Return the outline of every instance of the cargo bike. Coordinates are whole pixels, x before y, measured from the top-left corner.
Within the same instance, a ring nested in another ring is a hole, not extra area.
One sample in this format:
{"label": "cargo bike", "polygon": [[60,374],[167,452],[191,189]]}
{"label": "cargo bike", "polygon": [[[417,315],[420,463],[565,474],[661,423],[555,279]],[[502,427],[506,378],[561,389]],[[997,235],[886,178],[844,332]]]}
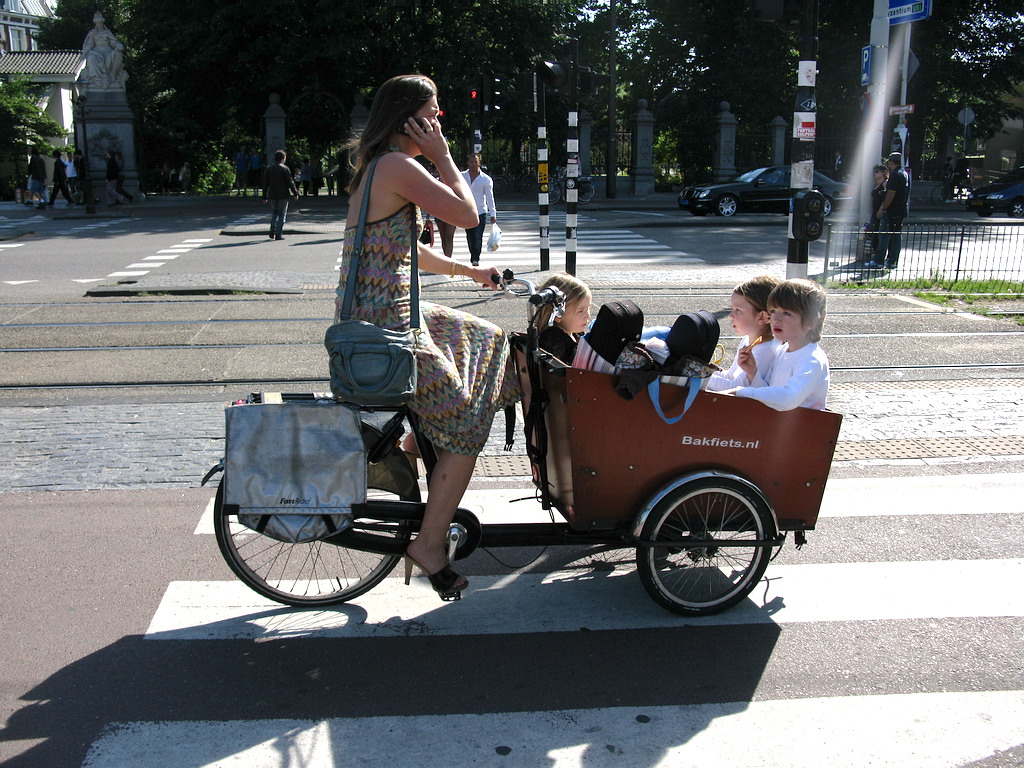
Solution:
{"label": "cargo bike", "polygon": [[[753,590],[790,532],[799,548],[815,526],[842,419],[837,413],[799,408],[779,413],[755,401],[668,384],[660,387],[661,416],[645,393],[628,402],[615,393],[616,376],[567,366],[538,348],[534,330],[513,340],[516,367],[522,384],[527,448],[537,500],[550,517],[549,522],[482,523],[472,511],[459,507],[448,531],[449,559],[454,562],[481,548],[571,545],[606,549],[633,549],[642,587],[661,607],[681,615],[713,614],[738,604]],[[367,409],[336,403],[329,394],[253,394],[245,407],[317,406],[317,414],[342,409],[356,417],[362,444],[358,468],[338,466],[335,477],[365,467],[365,498],[347,509],[302,509],[265,515],[232,503],[233,462],[222,462],[206,476],[224,468],[214,507],[214,527],[220,551],[233,572],[252,589],[271,600],[297,607],[327,606],[353,600],[378,585],[394,569],[417,530],[424,510],[416,466],[399,447],[406,423],[419,436],[417,417],[406,409]],[[502,289],[527,298],[529,329],[538,306],[562,300],[558,290],[536,292],[530,281],[509,278]],[[418,440],[428,478],[435,458],[428,442]]]}

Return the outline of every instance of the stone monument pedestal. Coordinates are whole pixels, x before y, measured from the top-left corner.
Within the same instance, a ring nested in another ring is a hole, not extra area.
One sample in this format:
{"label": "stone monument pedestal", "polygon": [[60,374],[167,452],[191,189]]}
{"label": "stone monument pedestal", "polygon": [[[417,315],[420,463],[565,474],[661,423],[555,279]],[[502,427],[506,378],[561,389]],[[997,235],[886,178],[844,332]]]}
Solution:
{"label": "stone monument pedestal", "polygon": [[83,95],[84,139],[91,180],[95,197],[105,202],[106,155],[108,151],[120,152],[125,190],[138,200],[140,193],[140,174],[137,162],[135,134],[136,120],[129,106],[124,91],[87,89]]}

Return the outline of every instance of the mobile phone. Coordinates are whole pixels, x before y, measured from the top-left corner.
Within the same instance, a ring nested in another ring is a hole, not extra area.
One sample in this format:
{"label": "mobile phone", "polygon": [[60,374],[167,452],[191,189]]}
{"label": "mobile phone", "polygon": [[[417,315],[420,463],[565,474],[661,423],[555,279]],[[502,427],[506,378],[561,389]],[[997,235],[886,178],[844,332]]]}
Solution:
{"label": "mobile phone", "polygon": [[397,132],[408,136],[407,127],[407,118],[412,117],[420,125],[421,129],[425,130],[428,123],[425,119],[417,117],[414,115],[410,115],[403,118],[396,129]]}

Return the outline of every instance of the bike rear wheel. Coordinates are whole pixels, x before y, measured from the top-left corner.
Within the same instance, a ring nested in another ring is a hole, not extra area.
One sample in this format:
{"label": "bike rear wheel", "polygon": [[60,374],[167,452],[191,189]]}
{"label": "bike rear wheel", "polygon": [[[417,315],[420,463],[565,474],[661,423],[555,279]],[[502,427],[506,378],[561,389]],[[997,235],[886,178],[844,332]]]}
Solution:
{"label": "bike rear wheel", "polygon": [[[379,584],[396,566],[401,557],[357,550],[319,540],[301,543],[284,542],[264,535],[239,523],[236,508],[224,508],[222,482],[217,493],[214,506],[214,525],[217,542],[225,561],[240,580],[262,596],[287,605],[303,607],[339,604],[360,596]],[[394,450],[375,464],[368,464],[368,499],[419,501],[420,495],[414,471],[400,451]],[[371,528],[374,535],[391,537],[400,542],[409,542],[413,529],[402,523],[389,524],[356,518],[352,522],[352,530],[357,531],[364,527]],[[368,449],[381,434],[376,428],[363,423],[363,437]]]}

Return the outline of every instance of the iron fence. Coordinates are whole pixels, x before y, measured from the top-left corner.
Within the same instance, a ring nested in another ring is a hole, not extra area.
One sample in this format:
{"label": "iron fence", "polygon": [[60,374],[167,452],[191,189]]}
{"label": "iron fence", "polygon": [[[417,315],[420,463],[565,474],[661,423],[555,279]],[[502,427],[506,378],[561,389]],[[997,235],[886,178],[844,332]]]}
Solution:
{"label": "iron fence", "polygon": [[901,233],[902,245],[897,266],[892,269],[874,269],[866,266],[874,261],[878,234],[845,225],[829,225],[827,232],[824,279],[837,282],[907,281],[925,279],[946,283],[954,283],[966,280],[981,281],[997,280],[1012,283],[1024,283],[1024,224],[995,225],[975,224],[905,224]]}

